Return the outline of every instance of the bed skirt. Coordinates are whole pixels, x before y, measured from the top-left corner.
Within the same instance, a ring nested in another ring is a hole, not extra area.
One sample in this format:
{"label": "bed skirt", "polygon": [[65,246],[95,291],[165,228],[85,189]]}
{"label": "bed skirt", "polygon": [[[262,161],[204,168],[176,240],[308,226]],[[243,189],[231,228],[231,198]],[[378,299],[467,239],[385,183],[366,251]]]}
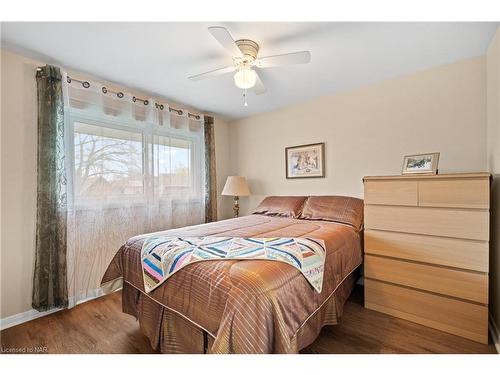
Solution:
{"label": "bed skirt", "polygon": [[[122,291],[122,308],[124,312],[137,318],[141,330],[148,338],[153,349],[157,350],[162,353],[179,354],[197,354],[210,353],[215,337],[196,324],[175,311],[161,305],[146,294],[125,282]],[[313,343],[318,336],[323,326],[330,325],[336,325],[343,312],[344,305],[352,291],[359,274],[356,270],[341,283],[333,294],[313,313],[309,317],[297,331],[292,339],[292,349],[289,354],[297,353],[302,349]]]}

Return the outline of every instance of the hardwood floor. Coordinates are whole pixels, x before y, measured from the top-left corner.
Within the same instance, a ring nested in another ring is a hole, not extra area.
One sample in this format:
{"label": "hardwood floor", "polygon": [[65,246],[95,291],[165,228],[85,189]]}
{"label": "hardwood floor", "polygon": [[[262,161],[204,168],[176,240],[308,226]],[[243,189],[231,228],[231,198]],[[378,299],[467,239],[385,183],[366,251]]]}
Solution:
{"label": "hardwood floor", "polygon": [[344,312],[339,324],[335,326],[325,327],[318,338],[313,344],[301,351],[305,353],[371,354],[376,353],[416,353],[420,354],[439,353],[493,353],[497,353],[490,336],[488,345],[486,345],[391,316],[363,308],[363,288],[358,285],[346,304]]}
{"label": "hardwood floor", "polygon": [[[1,331],[0,341],[3,354],[21,347],[27,351],[55,353],[156,353],[150,347],[149,342],[141,333],[135,318],[121,312],[121,294],[119,292],[80,305],[70,310],[62,311]],[[362,288],[358,286],[346,304],[344,314],[337,326],[325,327],[316,341],[301,352],[306,353],[471,353],[497,353],[493,344],[485,345],[363,308]]]}

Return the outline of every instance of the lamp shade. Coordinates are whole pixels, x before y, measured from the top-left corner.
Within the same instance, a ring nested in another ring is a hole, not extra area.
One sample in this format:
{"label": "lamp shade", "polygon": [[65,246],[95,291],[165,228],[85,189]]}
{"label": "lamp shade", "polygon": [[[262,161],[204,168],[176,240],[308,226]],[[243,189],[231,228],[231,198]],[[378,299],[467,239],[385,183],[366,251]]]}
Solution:
{"label": "lamp shade", "polygon": [[228,177],[222,192],[222,195],[235,196],[249,196],[250,193],[246,178],[242,176],[228,176]]}

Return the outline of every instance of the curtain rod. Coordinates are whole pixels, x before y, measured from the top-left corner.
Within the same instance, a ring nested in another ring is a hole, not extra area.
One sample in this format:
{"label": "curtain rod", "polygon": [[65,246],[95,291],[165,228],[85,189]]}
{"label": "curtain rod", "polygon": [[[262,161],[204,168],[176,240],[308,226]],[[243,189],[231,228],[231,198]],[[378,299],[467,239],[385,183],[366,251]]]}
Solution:
{"label": "curtain rod", "polygon": [[[169,112],[175,112],[179,115],[181,115],[185,112],[183,110],[174,108],[173,107],[169,107]],[[197,119],[198,121],[201,117],[200,115],[194,114],[188,112],[188,116]],[[164,111],[165,107],[163,104],[155,103],[156,108]]]}
{"label": "curtain rod", "polygon": [[[67,76],[67,82],[70,83],[73,81],[80,83],[85,88],[89,88],[91,84],[87,81],[83,81]],[[124,92],[117,92],[109,89],[102,85],[102,92],[105,94],[109,92],[116,94],[120,98],[124,97]],[[150,102],[146,99],[142,99],[134,96],[132,97],[133,102],[139,101],[143,102],[143,104],[147,106]],[[169,107],[169,112],[175,112],[179,115],[183,115],[185,110]],[[188,112],[187,116],[199,120],[202,116]],[[162,104],[155,103],[155,106],[157,109],[164,110],[165,106]],[[41,71],[41,68],[38,68],[37,71]]]}

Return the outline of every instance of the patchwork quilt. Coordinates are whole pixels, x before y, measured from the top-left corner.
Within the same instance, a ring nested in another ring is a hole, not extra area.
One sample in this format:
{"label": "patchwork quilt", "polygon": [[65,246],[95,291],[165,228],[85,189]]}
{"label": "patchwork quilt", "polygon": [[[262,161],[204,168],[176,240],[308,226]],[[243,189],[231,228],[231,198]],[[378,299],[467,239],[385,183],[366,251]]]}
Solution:
{"label": "patchwork quilt", "polygon": [[291,265],[300,271],[316,292],[320,293],[322,289],[325,258],[325,245],[323,240],[310,238],[255,238],[221,237],[185,237],[151,236],[144,241],[141,252],[141,258],[144,287],[147,294],[159,286],[175,273],[189,264],[202,261],[228,259],[259,259],[284,262]]}

